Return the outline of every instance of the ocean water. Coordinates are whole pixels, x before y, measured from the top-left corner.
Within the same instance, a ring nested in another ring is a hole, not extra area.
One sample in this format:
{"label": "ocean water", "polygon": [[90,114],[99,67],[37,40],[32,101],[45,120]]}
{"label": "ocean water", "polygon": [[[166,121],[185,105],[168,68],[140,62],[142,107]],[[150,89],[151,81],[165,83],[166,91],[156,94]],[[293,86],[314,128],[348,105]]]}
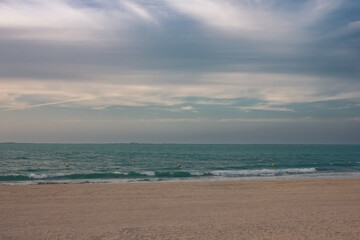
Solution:
{"label": "ocean water", "polygon": [[275,179],[308,178],[360,177],[360,145],[221,145],[191,144],[187,145],[177,144],[36,144],[2,143],[0,147],[0,184],[45,184],[68,183],[114,183],[160,181],[214,181],[240,179]]}

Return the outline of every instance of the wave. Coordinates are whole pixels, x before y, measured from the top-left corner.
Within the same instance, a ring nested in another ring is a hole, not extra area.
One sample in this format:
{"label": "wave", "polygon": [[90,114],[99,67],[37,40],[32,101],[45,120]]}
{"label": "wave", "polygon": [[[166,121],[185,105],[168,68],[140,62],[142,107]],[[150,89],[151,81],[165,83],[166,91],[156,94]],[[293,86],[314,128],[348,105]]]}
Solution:
{"label": "wave", "polygon": [[27,176],[31,179],[43,179],[52,178],[63,177],[69,174],[60,173],[48,174],[37,174],[31,173]]}
{"label": "wave", "polygon": [[311,173],[316,172],[316,168],[288,168],[286,169],[266,169],[246,170],[216,170],[211,172],[212,175],[216,176],[231,177],[252,176],[273,176],[287,174],[294,174]]}
{"label": "wave", "polygon": [[185,178],[218,177],[229,178],[240,177],[273,176],[299,174],[313,173],[317,171],[316,168],[289,168],[285,169],[262,169],[240,170],[220,170],[198,171],[143,171],[137,172],[133,171],[127,172],[98,173],[65,173],[61,172],[55,173],[44,173],[38,174],[32,173],[25,175],[0,175],[0,181],[23,181],[46,180],[65,180],[88,179],[141,179],[143,180],[156,178],[157,179]]}

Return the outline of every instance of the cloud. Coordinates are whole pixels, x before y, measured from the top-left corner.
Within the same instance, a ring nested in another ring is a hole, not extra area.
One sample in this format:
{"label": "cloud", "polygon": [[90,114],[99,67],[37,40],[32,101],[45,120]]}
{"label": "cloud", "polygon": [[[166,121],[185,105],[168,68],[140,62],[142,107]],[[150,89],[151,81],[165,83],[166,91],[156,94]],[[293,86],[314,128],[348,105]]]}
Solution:
{"label": "cloud", "polygon": [[217,98],[237,98],[241,97],[258,99],[277,104],[279,103],[284,104],[334,100],[345,99],[359,99],[360,97],[356,97],[360,90],[358,84],[355,84],[350,87],[340,82],[335,78],[312,76],[313,75],[295,74],[263,73],[227,72],[229,73],[215,73],[205,74],[199,81],[206,85],[213,85],[211,92],[208,96],[217,96]]}
{"label": "cloud", "polygon": [[347,27],[351,32],[356,32],[360,31],[360,21],[353,21],[349,23]]}
{"label": "cloud", "polygon": [[1,18],[0,19],[0,26],[6,28],[17,28],[21,29],[26,28],[52,28],[56,29],[77,28],[102,28],[97,22],[98,19],[92,19],[86,13],[85,11],[71,7],[66,1],[58,1],[60,0],[48,1],[33,0],[31,1],[2,1],[0,7]]}
{"label": "cloud", "polygon": [[278,104],[277,104],[259,103],[252,106],[242,106],[237,108],[244,111],[254,110],[269,111],[273,111],[290,112],[294,112],[294,110],[286,107],[284,107]]}
{"label": "cloud", "polygon": [[123,1],[119,1],[119,3],[123,5],[127,9],[135,15],[137,16],[146,22],[157,24],[157,21],[154,16],[153,16],[144,8],[138,4],[134,3],[136,2]]}
{"label": "cloud", "polygon": [[3,38],[68,42],[91,41],[95,42],[121,40],[134,34],[133,30],[141,26],[156,29],[172,21],[184,22],[190,18],[206,28],[229,36],[260,41],[268,41],[297,42],[311,39],[311,33],[306,30],[315,25],[341,6],[344,1],[336,0],[311,0],[285,4],[277,0],[264,1],[260,0],[239,1],[231,0],[220,1],[214,0],[200,0],[182,1],[172,0],[156,1],[143,2],[139,1],[88,1],[90,2],[60,0],[46,1],[42,0],[14,1],[0,1],[0,31]]}
{"label": "cloud", "polygon": [[193,110],[195,109],[191,106],[185,106],[180,109],[184,110]]}
{"label": "cloud", "polygon": [[89,98],[81,98],[77,99],[73,99],[60,101],[53,102],[50,102],[38,104],[31,105],[29,104],[15,104],[14,103],[15,107],[12,107],[5,110],[6,111],[23,110],[33,108],[48,106],[55,105],[59,105],[67,103],[79,102],[80,101],[89,100]]}
{"label": "cloud", "polygon": [[[2,87],[0,91],[0,108],[5,109],[24,109],[34,107],[47,106],[51,104],[66,107],[80,107],[92,109],[102,106],[162,106],[166,107],[177,106],[183,110],[194,110],[191,104],[208,105],[219,104],[223,106],[237,106],[244,111],[252,109],[272,111],[293,111],[285,105],[296,103],[309,103],[313,102],[341,100],[360,101],[360,87],[356,85],[348,86],[331,79],[300,75],[289,74],[237,73],[209,73],[197,76],[197,80],[183,83],[172,81],[173,73],[164,71],[160,73],[144,72],[139,73],[118,73],[112,77],[94,76],[86,82],[81,80],[69,82],[60,80],[42,81],[34,79],[14,79],[2,82]],[[241,105],[236,99],[255,99],[254,104]],[[160,74],[167,82],[155,80]],[[121,83],[116,79],[122,79]]]}
{"label": "cloud", "polygon": [[[270,111],[289,112],[293,109],[287,104],[342,100],[359,101],[360,90],[355,65],[359,61],[355,43],[346,45],[335,40],[333,47],[327,44],[336,36],[331,36],[329,29],[335,28],[331,17],[334,12],[339,11],[346,1],[334,0],[315,0],[283,2],[274,0],[268,1],[226,1],[204,0],[180,1],[171,0],[142,2],[138,1],[73,1],[57,0],[51,1],[31,0],[27,1],[0,1],[0,108],[5,109],[25,109],[33,106],[44,107],[55,102],[54,107],[81,107],[93,109],[107,109],[111,106],[164,106],[179,109],[197,105],[235,106],[245,110],[253,109]],[[360,22],[355,18],[351,22],[340,20],[336,25],[345,30],[343,36],[358,32]],[[241,105],[237,99],[255,99],[252,104]],[[86,45],[90,41],[106,43],[101,46]],[[69,47],[66,43],[82,43]],[[86,99],[78,102],[72,99]],[[314,38],[325,33],[324,37]],[[345,80],[352,84],[344,84]],[[15,39],[23,41],[9,41]]]}
{"label": "cloud", "polygon": [[166,2],[174,9],[180,13],[190,17],[201,24],[209,28],[231,36],[235,36],[252,39],[259,41],[272,40],[280,40],[284,42],[295,41],[302,41],[310,36],[306,29],[321,20],[341,6],[342,1],[336,0],[314,0],[292,3],[282,6],[283,2],[274,0],[266,1],[238,1],[228,0],[224,1],[210,0],[199,0],[187,1],[167,0]]}
{"label": "cloud", "polygon": [[134,2],[122,1],[112,3],[105,1],[96,1],[95,6],[91,5],[92,2],[85,3],[62,0],[56,0],[48,1],[40,0],[18,1],[6,1],[0,1],[0,28],[1,38],[33,40],[50,41],[74,43],[86,41],[90,42],[115,41],[123,40],[122,36],[131,34],[129,30],[140,22],[144,22],[156,24],[157,22],[154,16],[147,10]]}
{"label": "cloud", "polygon": [[195,99],[194,102],[195,104],[202,105],[212,105],[227,106],[234,105],[236,101],[229,99],[209,99],[203,98],[201,99]]}
{"label": "cloud", "polygon": [[336,38],[340,38],[345,37],[349,35],[359,33],[360,31],[360,21],[351,21],[351,22],[336,29],[330,33],[329,33],[327,37]]}
{"label": "cloud", "polygon": [[50,1],[33,0],[29,1],[2,1],[0,4],[0,30],[4,31],[6,35],[2,34],[2,38],[29,39],[67,41],[77,41],[89,39],[97,37],[94,33],[107,29],[105,28],[111,23],[101,14],[88,8],[81,9],[71,6],[68,2],[59,0]]}

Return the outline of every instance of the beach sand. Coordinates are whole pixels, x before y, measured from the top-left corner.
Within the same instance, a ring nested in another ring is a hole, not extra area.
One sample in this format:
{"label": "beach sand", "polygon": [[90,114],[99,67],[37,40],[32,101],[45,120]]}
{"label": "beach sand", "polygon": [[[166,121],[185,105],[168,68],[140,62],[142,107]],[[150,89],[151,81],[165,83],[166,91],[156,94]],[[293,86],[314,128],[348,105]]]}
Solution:
{"label": "beach sand", "polygon": [[301,180],[202,182],[103,184],[72,184],[12,186],[0,185],[0,239],[352,239],[360,239],[360,179],[307,179]]}

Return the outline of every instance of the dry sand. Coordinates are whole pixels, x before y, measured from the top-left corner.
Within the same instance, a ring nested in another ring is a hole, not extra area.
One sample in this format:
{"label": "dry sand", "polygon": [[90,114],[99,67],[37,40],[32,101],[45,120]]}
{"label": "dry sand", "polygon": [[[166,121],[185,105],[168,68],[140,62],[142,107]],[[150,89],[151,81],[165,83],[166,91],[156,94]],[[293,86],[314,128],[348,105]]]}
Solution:
{"label": "dry sand", "polygon": [[55,185],[0,186],[0,239],[352,239],[360,239],[360,179],[313,179],[308,180],[244,181],[216,182],[145,183],[113,184]]}

